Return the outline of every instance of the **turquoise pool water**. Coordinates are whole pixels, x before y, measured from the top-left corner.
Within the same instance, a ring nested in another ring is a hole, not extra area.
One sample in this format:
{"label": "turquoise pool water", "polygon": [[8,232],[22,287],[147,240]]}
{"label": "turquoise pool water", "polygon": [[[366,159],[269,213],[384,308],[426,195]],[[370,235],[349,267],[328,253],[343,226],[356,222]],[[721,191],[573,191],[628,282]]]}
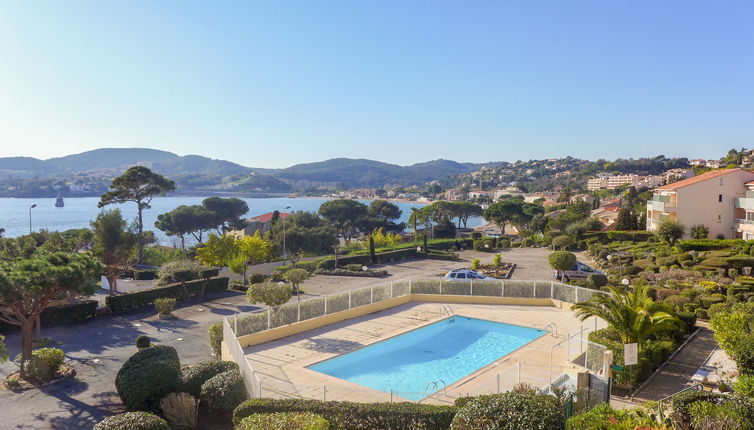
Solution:
{"label": "turquoise pool water", "polygon": [[442,380],[449,385],[536,339],[546,333],[541,330],[467,317],[455,316],[351,352],[308,366],[309,369],[343,379],[384,392],[403,392],[416,401],[416,396],[407,393],[423,393],[430,381]]}

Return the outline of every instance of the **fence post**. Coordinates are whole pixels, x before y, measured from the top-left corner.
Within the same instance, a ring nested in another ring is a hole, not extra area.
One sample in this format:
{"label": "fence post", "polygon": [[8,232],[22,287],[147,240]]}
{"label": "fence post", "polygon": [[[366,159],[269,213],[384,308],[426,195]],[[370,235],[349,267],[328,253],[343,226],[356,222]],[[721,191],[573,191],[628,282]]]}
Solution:
{"label": "fence post", "polygon": [[327,397],[326,399],[326,386],[327,385],[323,386],[323,401],[326,401]]}
{"label": "fence post", "polygon": [[532,298],[536,298],[536,281],[531,281],[532,283]]}
{"label": "fence post", "polygon": [[394,402],[393,401],[393,389],[391,389],[390,392],[390,403]]}
{"label": "fence post", "polygon": [[271,317],[270,308],[268,305],[267,312],[267,329],[270,330],[271,328]]}
{"label": "fence post", "polygon": [[501,297],[505,297],[505,281],[503,280],[501,280]]}
{"label": "fence post", "polygon": [[370,285],[370,304],[374,303],[373,296],[373,285]]}
{"label": "fence post", "polygon": [[575,295],[576,303],[578,303],[580,302],[579,297],[579,288],[572,286],[573,287],[575,291]]}
{"label": "fence post", "polygon": [[410,277],[409,279],[409,294],[413,293],[412,292],[412,281]]}
{"label": "fence post", "polygon": [[237,322],[237,314],[234,314],[234,334],[237,338],[238,337]]}
{"label": "fence post", "polygon": [[500,393],[500,374],[499,372],[496,376],[497,388],[497,393]]}
{"label": "fence post", "polygon": [[349,289],[348,292],[348,309],[351,309],[352,307],[352,290]]}
{"label": "fence post", "polygon": [[297,305],[297,322],[300,322],[301,312],[301,305],[300,300]]}
{"label": "fence post", "polygon": [[521,369],[522,365],[521,361],[518,361],[517,366],[517,383],[520,384],[521,382]]}
{"label": "fence post", "polygon": [[443,285],[444,281],[442,279],[440,282],[440,287],[439,292],[441,296],[443,293]]}
{"label": "fence post", "polygon": [[390,297],[392,300],[393,296],[393,281],[391,281],[390,284]]}
{"label": "fence post", "polygon": [[325,294],[324,297],[324,315],[327,315],[327,294]]}
{"label": "fence post", "polygon": [[470,296],[473,296],[473,287],[474,285],[473,278],[470,284]]}
{"label": "fence post", "polygon": [[550,283],[550,287],[551,299],[554,299],[554,282],[551,281]]}

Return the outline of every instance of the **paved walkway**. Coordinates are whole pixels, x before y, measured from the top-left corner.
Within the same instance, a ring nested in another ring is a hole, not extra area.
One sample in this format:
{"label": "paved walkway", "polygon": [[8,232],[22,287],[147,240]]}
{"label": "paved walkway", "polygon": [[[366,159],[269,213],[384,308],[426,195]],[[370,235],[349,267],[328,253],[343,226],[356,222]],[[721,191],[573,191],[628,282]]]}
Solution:
{"label": "paved walkway", "polygon": [[640,400],[657,401],[673,394],[690,385],[690,379],[699,367],[703,365],[708,357],[717,346],[713,333],[707,323],[698,323],[699,330],[693,338],[668,362],[647,381],[642,388],[635,393],[634,398]]}

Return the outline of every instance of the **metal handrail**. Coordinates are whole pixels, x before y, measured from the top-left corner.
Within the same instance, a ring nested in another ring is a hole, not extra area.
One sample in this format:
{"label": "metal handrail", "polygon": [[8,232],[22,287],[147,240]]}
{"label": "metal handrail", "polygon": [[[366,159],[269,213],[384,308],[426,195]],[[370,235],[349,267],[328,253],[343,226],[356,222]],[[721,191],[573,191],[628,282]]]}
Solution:
{"label": "metal handrail", "polygon": [[[557,325],[555,322],[551,322],[544,326],[544,331],[546,331],[553,335],[554,337],[558,337],[557,329]],[[554,335],[553,332],[549,331],[550,328],[554,329]]]}
{"label": "metal handrail", "polygon": [[701,384],[694,384],[683,389],[662,399],[661,399],[657,402],[662,406],[665,401],[672,400],[672,398],[682,393],[693,390],[698,391],[703,391],[705,387]]}

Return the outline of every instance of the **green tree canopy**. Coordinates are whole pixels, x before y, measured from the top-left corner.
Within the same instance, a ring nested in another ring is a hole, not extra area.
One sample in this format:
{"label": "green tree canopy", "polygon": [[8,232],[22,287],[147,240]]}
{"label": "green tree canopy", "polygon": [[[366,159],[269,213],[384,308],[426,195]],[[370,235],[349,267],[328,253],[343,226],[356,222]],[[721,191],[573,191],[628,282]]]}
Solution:
{"label": "green tree canopy", "polygon": [[[0,321],[21,327],[21,351],[22,363],[30,359],[32,351],[32,333],[34,324],[37,318],[53,301],[69,294],[76,295],[89,289],[98,279],[101,269],[99,263],[88,253],[77,254],[58,252],[38,256],[28,259],[20,259],[9,262],[0,262]],[[25,370],[22,364],[21,377],[25,377]]]}
{"label": "green tree canopy", "polygon": [[609,294],[596,294],[588,301],[575,304],[572,308],[582,321],[593,316],[602,319],[619,334],[623,343],[638,343],[641,347],[651,335],[666,335],[683,328],[683,324],[677,317],[671,307],[662,302],[656,302],[648,296],[648,287],[638,284],[633,291],[621,287],[609,286]]}
{"label": "green tree canopy", "polygon": [[208,211],[211,215],[210,225],[217,229],[218,233],[223,233],[232,230],[240,229],[244,227],[246,221],[241,217],[249,212],[249,208],[246,202],[237,198],[210,197],[203,200],[201,206]]}
{"label": "green tree canopy", "polygon": [[137,256],[138,262],[142,262],[144,241],[143,234],[143,211],[151,208],[150,203],[155,196],[164,195],[168,192],[175,190],[175,183],[161,175],[153,172],[149,168],[142,166],[132,166],[124,174],[113,179],[109,191],[102,195],[98,207],[103,207],[110,204],[119,204],[129,202],[136,202],[138,215],[137,220]]}
{"label": "green tree canopy", "polygon": [[319,209],[319,214],[333,227],[337,229],[341,237],[349,244],[352,237],[360,231],[359,228],[368,214],[368,207],[358,201],[349,199],[339,199],[328,201],[322,204]]}
{"label": "green tree canopy", "polygon": [[169,212],[158,215],[155,227],[166,233],[169,236],[175,236],[179,238],[181,242],[181,249],[185,249],[185,235],[190,234],[195,238],[198,243],[203,243],[203,235],[205,231],[212,229],[217,228],[216,215],[201,205],[192,205],[190,206],[182,205]]}
{"label": "green tree canopy", "polygon": [[132,253],[136,239],[127,227],[127,223],[122,217],[120,209],[102,210],[91,223],[93,235],[94,254],[104,266],[103,273],[108,281],[111,295],[117,294],[117,281],[119,276],[132,260]]}
{"label": "green tree canopy", "polygon": [[272,238],[277,252],[281,254],[285,253],[294,265],[306,253],[319,255],[331,253],[332,246],[338,243],[337,232],[314,213],[298,211],[285,218],[285,233],[283,229],[284,223],[278,222],[272,227]]}
{"label": "green tree canopy", "polygon": [[565,251],[556,251],[551,253],[548,257],[548,262],[552,268],[560,272],[562,271],[571,270],[576,263],[577,260],[575,254]]}
{"label": "green tree canopy", "polygon": [[482,216],[483,212],[482,207],[476,204],[471,202],[461,201],[454,201],[456,202],[451,202],[452,208],[451,210],[454,217],[458,219],[458,228],[467,228],[467,223],[469,218],[475,216]]}
{"label": "green tree canopy", "polygon": [[672,245],[684,236],[685,226],[679,222],[669,219],[665,219],[660,221],[656,231],[658,237],[659,237],[666,242]]}

